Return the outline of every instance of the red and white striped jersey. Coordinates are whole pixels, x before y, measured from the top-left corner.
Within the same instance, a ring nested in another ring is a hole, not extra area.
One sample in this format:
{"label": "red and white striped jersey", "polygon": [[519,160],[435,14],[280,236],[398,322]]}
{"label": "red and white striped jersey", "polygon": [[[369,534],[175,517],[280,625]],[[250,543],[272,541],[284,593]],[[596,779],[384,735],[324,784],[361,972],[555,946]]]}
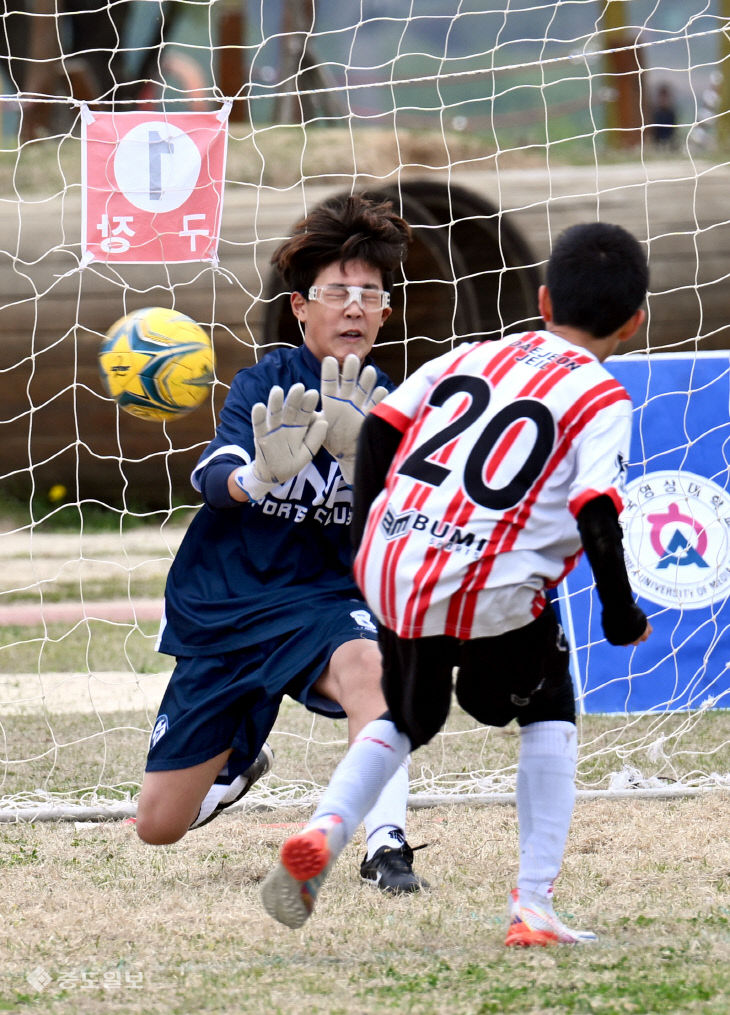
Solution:
{"label": "red and white striped jersey", "polygon": [[516,334],[495,342],[463,344],[420,368],[372,411],[404,434],[387,474],[385,488],[372,504],[355,564],[355,577],[367,601],[382,623],[404,638],[446,634],[462,639],[496,635],[526,625],[543,611],[545,587],[555,586],[574,567],[581,552],[576,516],[587,501],[602,494],[610,495],[620,512],[625,465],[628,458],[632,407],[628,394],[591,353],[547,331]]}

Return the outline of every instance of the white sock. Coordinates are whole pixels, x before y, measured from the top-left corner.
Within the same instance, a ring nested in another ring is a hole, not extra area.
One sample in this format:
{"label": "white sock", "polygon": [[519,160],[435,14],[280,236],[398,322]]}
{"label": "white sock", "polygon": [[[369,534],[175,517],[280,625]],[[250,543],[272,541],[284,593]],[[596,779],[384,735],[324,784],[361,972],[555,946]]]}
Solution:
{"label": "white sock", "polygon": [[577,731],[573,723],[560,721],[529,724],[521,730],[521,743],[517,777],[517,808],[519,825],[520,859],[517,887],[526,897],[535,896],[545,901],[551,899],[553,882],[560,869],[575,802],[575,770],[577,755]]}
{"label": "white sock", "polygon": [[320,800],[314,816],[307,827],[318,825],[327,815],[337,815],[342,821],[342,844],[330,844],[338,851],[350,840],[365,816],[373,807],[383,790],[403,763],[410,751],[410,743],[407,736],[401,734],[390,720],[377,719],[367,724],[357,737],[336,769]]}
{"label": "white sock", "polygon": [[364,817],[364,821],[367,843],[367,856],[369,860],[382,846],[397,848],[405,841],[406,816],[409,788],[408,766],[410,758],[407,757],[381,792],[374,806]]}
{"label": "white sock", "polygon": [[191,824],[190,829],[196,828],[207,819],[220,804],[234,801],[240,792],[246,780],[240,775],[233,778],[229,775],[228,763],[226,761],[202,802],[197,816]]}

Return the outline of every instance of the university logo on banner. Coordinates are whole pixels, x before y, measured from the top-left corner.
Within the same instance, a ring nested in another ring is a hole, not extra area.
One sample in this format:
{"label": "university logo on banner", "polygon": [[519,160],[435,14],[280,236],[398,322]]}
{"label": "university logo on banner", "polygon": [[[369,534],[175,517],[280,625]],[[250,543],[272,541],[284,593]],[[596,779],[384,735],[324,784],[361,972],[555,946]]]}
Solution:
{"label": "university logo on banner", "polygon": [[82,120],[82,262],[141,263],[216,261],[221,221],[227,145],[227,124],[229,105],[218,112],[93,112],[84,106]]}
{"label": "university logo on banner", "polygon": [[609,646],[604,639],[600,621],[602,607],[595,594],[592,575],[585,559],[566,579],[559,608],[572,640],[572,671],[582,712],[634,712],[730,706],[730,670],[728,666],[727,633],[730,623],[730,480],[726,450],[730,444],[730,353],[717,353],[630,355],[609,358],[604,365],[629,392],[634,406],[632,449],[620,521],[629,580],[638,602],[653,626],[652,636],[635,650]]}
{"label": "university logo on banner", "polygon": [[724,600],[730,591],[730,494],[715,482],[701,475],[684,470],[661,470],[648,473],[628,485],[621,520],[627,568],[630,582],[636,593],[658,605],[679,609],[701,609]]}

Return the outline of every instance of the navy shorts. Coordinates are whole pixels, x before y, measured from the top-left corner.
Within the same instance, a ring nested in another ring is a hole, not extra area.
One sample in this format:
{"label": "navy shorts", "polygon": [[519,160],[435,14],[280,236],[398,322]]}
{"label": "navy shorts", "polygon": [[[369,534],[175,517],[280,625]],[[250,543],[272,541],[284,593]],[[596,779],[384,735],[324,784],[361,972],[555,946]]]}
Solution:
{"label": "navy shorts", "polygon": [[358,639],[377,640],[375,619],[361,600],[334,596],[317,598],[317,624],[308,623],[257,645],[214,656],[179,657],[162,700],[151,736],[146,771],[166,771],[193,767],[233,747],[229,768],[232,775],[242,771],[255,759],[275,722],[284,693],[290,695],[312,711],[334,718],[346,716],[338,704],[316,693],[313,686],[325,670],[335,650],[342,644]]}
{"label": "navy shorts", "polygon": [[[464,641],[447,636],[404,639],[384,627],[380,630],[380,641],[384,668],[383,685],[389,712],[398,729],[409,737],[413,749],[429,742],[444,725],[450,708],[453,689],[462,708],[482,724],[502,727],[515,718],[519,725],[558,720],[575,723],[575,698],[569,667],[569,649],[552,604],[548,603],[542,614],[526,626],[497,636]],[[457,666],[458,674],[454,689],[453,672]]]}

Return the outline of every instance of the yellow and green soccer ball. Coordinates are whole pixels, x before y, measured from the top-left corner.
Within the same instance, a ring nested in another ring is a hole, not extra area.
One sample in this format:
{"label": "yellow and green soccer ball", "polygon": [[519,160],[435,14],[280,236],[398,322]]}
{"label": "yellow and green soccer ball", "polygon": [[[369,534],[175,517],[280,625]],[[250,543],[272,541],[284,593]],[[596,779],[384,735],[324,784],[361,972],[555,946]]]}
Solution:
{"label": "yellow and green soccer ball", "polygon": [[214,358],[210,337],[194,320],[175,310],[156,307],[138,310],[119,319],[108,330],[99,350],[98,359],[100,373],[107,392],[122,409],[139,418],[157,421],[174,419],[193,410],[207,399],[214,376]]}

